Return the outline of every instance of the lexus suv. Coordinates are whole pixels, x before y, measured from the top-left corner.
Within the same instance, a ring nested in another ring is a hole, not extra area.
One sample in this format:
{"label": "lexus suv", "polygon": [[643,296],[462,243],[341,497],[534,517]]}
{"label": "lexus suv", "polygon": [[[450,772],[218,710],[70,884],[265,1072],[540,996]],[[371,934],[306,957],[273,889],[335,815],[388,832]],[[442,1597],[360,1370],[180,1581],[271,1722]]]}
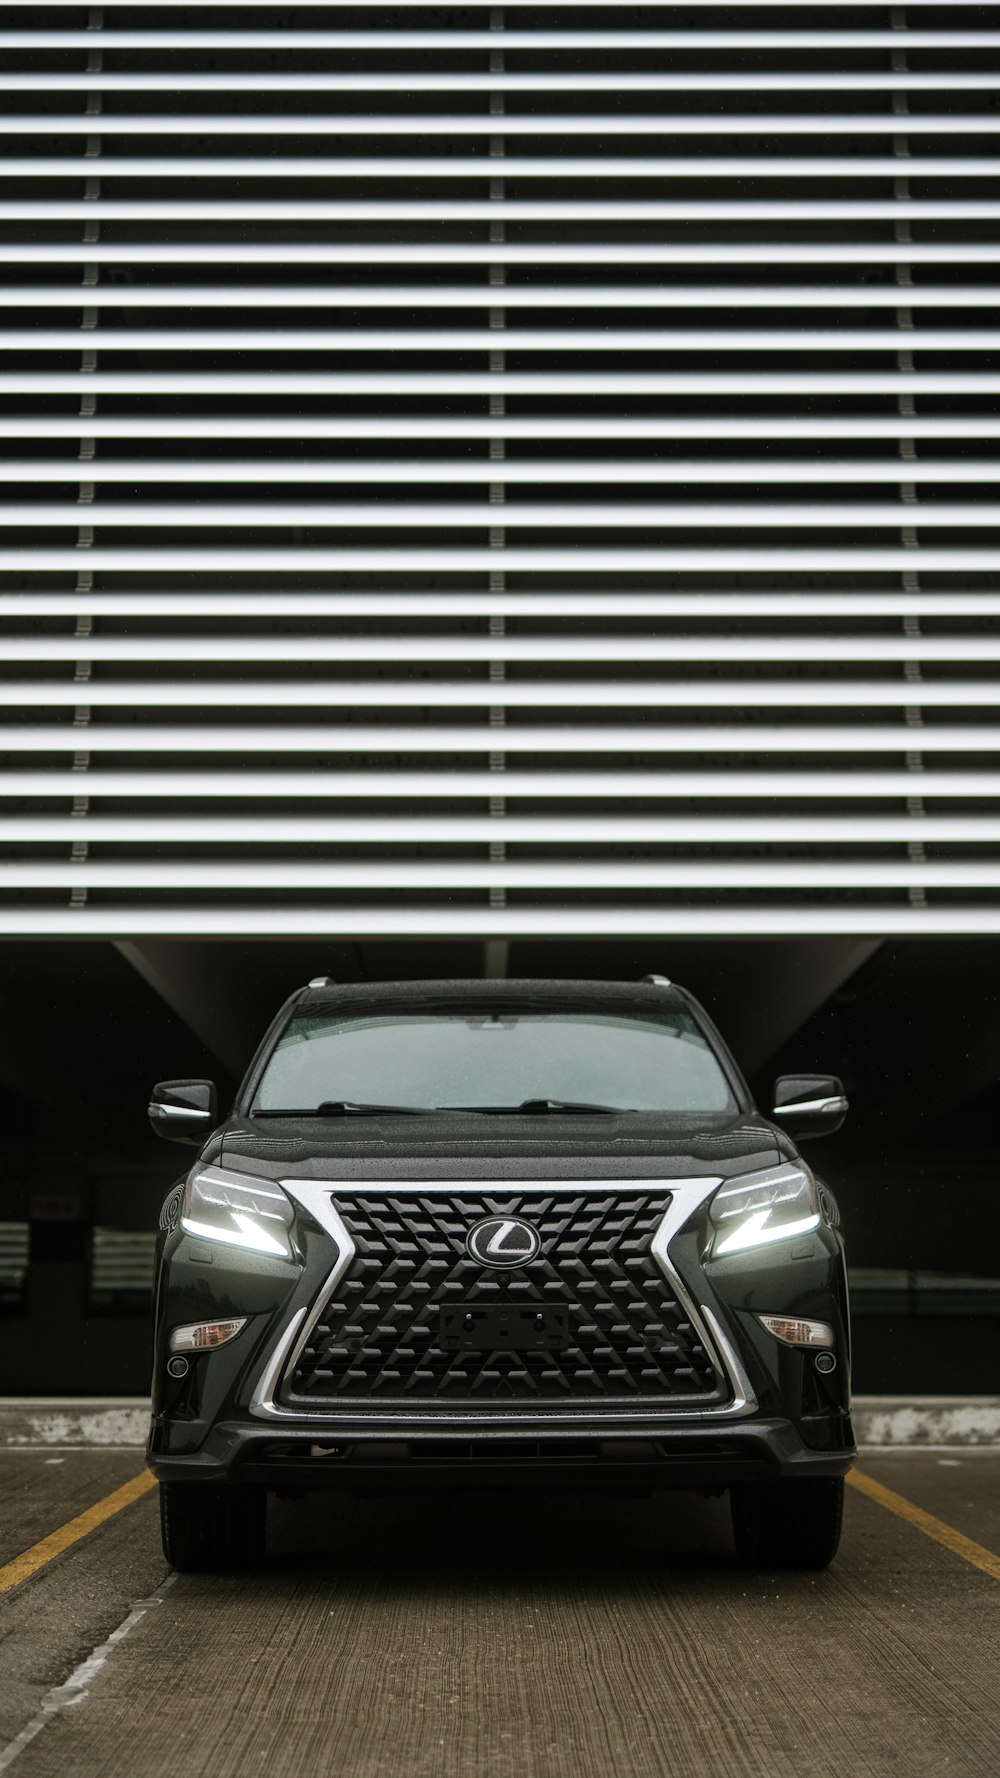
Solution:
{"label": "lexus suv", "polygon": [[158,1134],[199,1147],[193,1168],[171,1190],[161,1212],[156,1286],[153,1409],[148,1459],[159,1481],[165,1556],[180,1570],[250,1565],[264,1554],[267,1490],[293,1495],[315,1488],[410,1490],[454,1484],[638,1493],[668,1486],[729,1493],[736,1550],[750,1565],[822,1568],[838,1548],[845,1473],[855,1457],[849,1407],[850,1346],[844,1253],[835,1199],[800,1156],[795,1140],[836,1130],[847,1107],[836,1077],[781,1076],[769,1116],[757,1111],[732,1056],[696,1000],[663,977],[633,983],[460,980],[341,986],[321,977],[291,996],[264,1037],[229,1116],[220,1122],[212,1082],[176,1079],[155,1086],[148,1114]]}

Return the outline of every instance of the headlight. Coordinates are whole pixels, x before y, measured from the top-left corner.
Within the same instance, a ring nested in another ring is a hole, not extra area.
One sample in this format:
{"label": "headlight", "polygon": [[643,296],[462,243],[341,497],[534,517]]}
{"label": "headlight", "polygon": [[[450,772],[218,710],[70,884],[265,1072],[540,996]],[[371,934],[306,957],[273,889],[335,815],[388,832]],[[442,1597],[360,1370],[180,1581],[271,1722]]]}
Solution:
{"label": "headlight", "polygon": [[725,1185],[715,1194],[710,1207],[710,1217],[716,1231],[712,1250],[715,1257],[737,1253],[808,1233],[816,1229],[821,1221],[814,1178],[803,1167],[787,1163],[772,1169],[746,1175]]}
{"label": "headlight", "polygon": [[181,1228],[190,1235],[273,1257],[292,1258],[290,1231],[294,1215],[292,1203],[275,1183],[209,1166],[192,1174],[187,1181],[181,1217]]}

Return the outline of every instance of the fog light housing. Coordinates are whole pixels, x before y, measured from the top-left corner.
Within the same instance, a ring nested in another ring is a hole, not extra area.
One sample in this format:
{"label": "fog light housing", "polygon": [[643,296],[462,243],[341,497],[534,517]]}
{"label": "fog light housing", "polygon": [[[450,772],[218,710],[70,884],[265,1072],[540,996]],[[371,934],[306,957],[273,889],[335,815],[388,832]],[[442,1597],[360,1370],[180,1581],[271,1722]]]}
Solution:
{"label": "fog light housing", "polygon": [[170,1335],[169,1345],[171,1352],[195,1352],[215,1349],[233,1340],[245,1326],[248,1318],[241,1318],[182,1325],[173,1329]]}
{"label": "fog light housing", "polygon": [[758,1314],[757,1319],[774,1337],[784,1344],[796,1347],[828,1348],[835,1344],[834,1330],[830,1325],[822,1321],[769,1314]]}

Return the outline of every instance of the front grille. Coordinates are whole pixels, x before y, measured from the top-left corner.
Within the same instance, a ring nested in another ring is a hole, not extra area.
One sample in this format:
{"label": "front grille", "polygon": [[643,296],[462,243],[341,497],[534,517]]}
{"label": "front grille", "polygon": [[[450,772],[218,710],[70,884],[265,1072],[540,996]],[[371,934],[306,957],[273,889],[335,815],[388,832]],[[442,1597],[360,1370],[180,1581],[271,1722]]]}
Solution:
{"label": "front grille", "polygon": [[[652,1241],[671,1201],[664,1189],[640,1193],[589,1189],[578,1192],[454,1193],[409,1197],[339,1192],[333,1200],[357,1250],[326,1304],[288,1379],[289,1400],[375,1398],[380,1401],[499,1400],[566,1402],[647,1398],[717,1399],[720,1383],[711,1359],[652,1253]],[[567,1310],[569,1338],[562,1350],[446,1351],[439,1343],[440,1310],[455,1305],[552,1305]],[[539,1232],[542,1250],[530,1264],[505,1272],[486,1269],[466,1251],[466,1235],[475,1222],[493,1216],[523,1215]]]}

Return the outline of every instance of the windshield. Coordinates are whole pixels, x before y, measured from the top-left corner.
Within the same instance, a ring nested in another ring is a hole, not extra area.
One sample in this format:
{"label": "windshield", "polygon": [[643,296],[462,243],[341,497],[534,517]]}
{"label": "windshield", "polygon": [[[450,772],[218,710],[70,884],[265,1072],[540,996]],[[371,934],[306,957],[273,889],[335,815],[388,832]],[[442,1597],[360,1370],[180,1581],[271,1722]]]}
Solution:
{"label": "windshield", "polygon": [[720,1114],[737,1110],[727,1079],[706,1039],[688,1012],[677,1010],[651,1016],[616,1016],[587,1012],[392,1013],[363,1016],[303,1016],[292,1019],[268,1062],[253,1108],[259,1113],[318,1112],[325,1106],[384,1105],[423,1110],[567,1109],[573,1105],[652,1112]]}

